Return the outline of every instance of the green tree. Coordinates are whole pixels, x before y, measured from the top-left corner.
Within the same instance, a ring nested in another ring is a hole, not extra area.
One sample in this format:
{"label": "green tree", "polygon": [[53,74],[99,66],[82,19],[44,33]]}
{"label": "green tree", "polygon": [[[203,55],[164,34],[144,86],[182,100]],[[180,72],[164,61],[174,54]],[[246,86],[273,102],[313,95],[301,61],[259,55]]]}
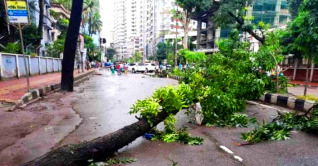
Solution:
{"label": "green tree", "polygon": [[156,53],[156,57],[159,61],[160,62],[161,62],[165,59],[167,58],[167,52],[168,52],[167,48],[167,44],[163,42],[159,42],[161,43],[158,43]]}
{"label": "green tree", "polygon": [[188,49],[188,39],[189,25],[191,22],[191,18],[194,13],[194,11],[198,12],[200,11],[209,9],[209,8],[213,1],[211,0],[176,0],[176,5],[180,6],[182,8],[181,10],[177,10],[173,9],[172,11],[174,18],[179,19],[176,21],[180,20],[181,23],[184,31],[183,43],[183,47],[184,49]]}
{"label": "green tree", "polygon": [[102,24],[104,23],[102,23],[100,14],[97,12],[93,14],[93,17],[90,25],[91,27],[91,33],[93,34],[97,34],[97,32],[100,32],[102,27]]}
{"label": "green tree", "polygon": [[135,51],[134,55],[133,56],[134,61],[137,62],[141,61],[143,59],[142,55],[139,51]]}
{"label": "green tree", "polygon": [[[251,24],[251,19],[252,21],[253,17],[247,17],[247,15],[248,7],[253,5],[252,4],[253,0],[214,0],[213,5],[210,10],[214,12],[214,14],[213,18],[214,22],[217,27],[227,27],[231,25],[235,25],[236,23],[236,28],[243,31],[248,33],[254,37],[257,40],[263,44],[265,43],[265,37],[266,39],[264,32],[265,31],[267,26],[266,26],[261,22],[256,25]],[[259,34],[254,31],[256,29],[260,30],[261,34]]]}
{"label": "green tree", "polygon": [[316,65],[318,62],[318,53],[317,55],[318,49],[318,20],[317,22],[318,14],[317,8],[318,4],[318,0],[304,0],[304,1],[300,8],[299,9],[299,13],[297,17],[292,22],[289,27],[292,33],[292,35],[295,39],[295,44],[297,44],[298,48],[303,54],[306,59],[308,59],[308,62],[306,74],[306,84],[304,92],[304,95],[307,95],[308,84],[309,80],[309,70],[312,60]]}
{"label": "green tree", "polygon": [[99,1],[97,0],[84,0],[83,13],[82,24],[84,27],[85,29],[85,26],[88,22],[88,24],[89,25],[88,32],[91,37],[92,33],[92,23],[94,18],[92,17],[94,17],[94,13],[99,12]]}
{"label": "green tree", "polygon": [[303,1],[304,0],[287,0],[289,8],[289,11],[291,15],[291,19],[293,20],[297,17],[299,12],[299,8]]}
{"label": "green tree", "polygon": [[113,61],[114,57],[115,53],[116,55],[116,50],[112,48],[107,48],[107,55],[106,55],[108,59]]}

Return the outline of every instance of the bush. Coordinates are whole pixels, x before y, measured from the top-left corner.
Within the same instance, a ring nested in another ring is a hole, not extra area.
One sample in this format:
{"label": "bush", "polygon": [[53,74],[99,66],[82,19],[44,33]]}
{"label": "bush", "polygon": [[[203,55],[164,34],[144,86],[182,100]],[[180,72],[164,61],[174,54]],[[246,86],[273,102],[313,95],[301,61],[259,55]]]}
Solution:
{"label": "bush", "polygon": [[20,43],[15,44],[13,43],[8,43],[4,49],[3,51],[9,53],[17,54],[21,53],[21,47]]}
{"label": "bush", "polygon": [[305,96],[296,96],[297,99],[308,100],[313,101],[318,103],[318,97],[317,97],[313,95],[307,95]]}

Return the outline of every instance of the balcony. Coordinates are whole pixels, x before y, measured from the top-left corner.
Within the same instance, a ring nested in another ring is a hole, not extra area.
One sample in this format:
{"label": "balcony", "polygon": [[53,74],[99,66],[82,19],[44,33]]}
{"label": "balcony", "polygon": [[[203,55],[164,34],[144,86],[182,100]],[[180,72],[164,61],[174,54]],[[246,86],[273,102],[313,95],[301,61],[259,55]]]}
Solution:
{"label": "balcony", "polygon": [[45,16],[43,20],[43,24],[46,28],[51,30],[52,28],[52,23],[50,19]]}
{"label": "balcony", "polygon": [[44,5],[46,5],[49,9],[51,6],[49,0],[44,0]]}

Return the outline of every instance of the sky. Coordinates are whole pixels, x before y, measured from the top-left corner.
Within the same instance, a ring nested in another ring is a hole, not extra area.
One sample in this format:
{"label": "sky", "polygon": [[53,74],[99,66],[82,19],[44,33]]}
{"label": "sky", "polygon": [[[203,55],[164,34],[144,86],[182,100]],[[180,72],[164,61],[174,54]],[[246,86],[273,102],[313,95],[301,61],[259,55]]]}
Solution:
{"label": "sky", "polygon": [[100,8],[101,6],[100,13],[102,18],[103,26],[101,37],[104,38],[106,38],[107,42],[107,47],[112,42],[111,39],[111,32],[113,29],[113,1],[115,0],[99,0],[100,2]]}

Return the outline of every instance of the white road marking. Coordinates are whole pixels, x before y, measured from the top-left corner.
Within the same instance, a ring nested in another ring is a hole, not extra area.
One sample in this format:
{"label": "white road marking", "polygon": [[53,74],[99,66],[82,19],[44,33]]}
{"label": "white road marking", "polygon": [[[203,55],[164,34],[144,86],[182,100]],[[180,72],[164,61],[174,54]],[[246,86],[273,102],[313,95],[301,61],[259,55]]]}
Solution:
{"label": "white road marking", "polygon": [[219,147],[228,153],[231,154],[233,154],[233,152],[229,149],[226,147],[222,145]]}
{"label": "white road marking", "polygon": [[235,155],[233,157],[239,161],[242,162],[244,160],[240,157]]}

